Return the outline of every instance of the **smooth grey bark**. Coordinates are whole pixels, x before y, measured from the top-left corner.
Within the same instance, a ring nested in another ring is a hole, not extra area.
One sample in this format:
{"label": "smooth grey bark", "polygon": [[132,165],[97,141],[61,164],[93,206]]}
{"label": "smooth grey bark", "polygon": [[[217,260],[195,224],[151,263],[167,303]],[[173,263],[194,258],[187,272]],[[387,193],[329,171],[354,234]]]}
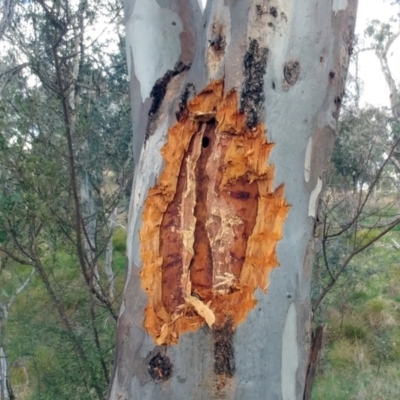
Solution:
{"label": "smooth grey bark", "polygon": [[[299,400],[303,398],[310,339],[310,283],[314,241],[313,235],[318,197],[322,189],[323,177],[332,148],[352,44],[357,0],[279,0],[263,1],[241,0],[209,0],[202,19],[197,1],[159,0],[126,0],[127,53],[130,77],[136,165],[129,217],[128,248],[128,270],[118,325],[115,367],[109,394],[109,400],[148,399],[242,399]],[[165,141],[168,128],[175,123],[179,94],[188,84],[193,85],[198,93],[213,80],[225,79],[225,93],[234,88],[244,96],[251,74],[248,70],[248,54],[256,41],[258,49],[267,49],[266,70],[262,77],[264,93],[243,106],[245,112],[254,112],[257,118],[265,123],[268,141],[276,143],[268,162],[275,165],[275,188],[284,183],[286,200],[291,206],[284,228],[283,239],[278,243],[277,254],[280,267],[271,272],[267,294],[256,292],[258,303],[242,324],[238,326],[233,338],[236,372],[232,378],[227,379],[223,388],[216,388],[217,377],[214,371],[214,342],[211,330],[207,327],[180,337],[178,344],[160,350],[142,326],[147,297],[140,287],[140,271],[141,267],[139,233],[142,223],[143,206],[148,190],[154,186],[164,164],[160,151]],[[151,117],[152,89],[157,81],[175,68],[177,61],[190,62],[194,55],[194,42],[187,46],[188,38],[198,37],[195,59],[190,69],[182,69],[171,79],[155,120],[148,127],[149,109]],[[166,351],[173,366],[172,378],[162,383],[152,381],[148,371],[149,357],[157,351]],[[224,50],[215,52],[215,40],[222,40]]]}

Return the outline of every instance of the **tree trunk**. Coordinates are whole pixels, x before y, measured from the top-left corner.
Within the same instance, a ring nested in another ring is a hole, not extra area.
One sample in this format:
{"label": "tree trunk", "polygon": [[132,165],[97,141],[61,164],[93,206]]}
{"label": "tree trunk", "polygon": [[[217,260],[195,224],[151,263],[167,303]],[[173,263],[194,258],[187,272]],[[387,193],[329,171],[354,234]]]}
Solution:
{"label": "tree trunk", "polygon": [[306,377],[304,396],[303,400],[310,400],[311,398],[314,382],[317,371],[323,346],[324,327],[323,323],[317,326],[317,328],[312,336],[309,360],[308,369]]}
{"label": "tree trunk", "polygon": [[126,0],[127,52],[131,86],[136,166],[129,217],[127,278],[118,325],[116,360],[109,398],[113,400],[141,399],[303,399],[309,356],[310,328],[310,286],[314,219],[323,176],[331,153],[352,43],[357,0],[254,1],[220,0],[209,1],[203,16],[196,0]]}
{"label": "tree trunk", "polygon": [[1,345],[0,348],[0,400],[8,400],[14,398],[14,397],[10,390],[8,379],[8,366],[7,357],[3,347]]}
{"label": "tree trunk", "polygon": [[115,297],[115,276],[113,270],[113,250],[114,252],[113,243],[113,234],[116,228],[117,224],[117,208],[114,208],[109,218],[109,225],[110,237],[107,243],[106,249],[105,270],[106,275],[108,279],[108,296],[111,301],[114,301]]}
{"label": "tree trunk", "polygon": [[8,304],[4,304],[0,303],[0,400],[7,400],[10,398],[10,394],[8,382],[8,362],[6,353],[4,348],[6,340],[5,338],[6,330],[6,326],[8,318],[9,312]]}

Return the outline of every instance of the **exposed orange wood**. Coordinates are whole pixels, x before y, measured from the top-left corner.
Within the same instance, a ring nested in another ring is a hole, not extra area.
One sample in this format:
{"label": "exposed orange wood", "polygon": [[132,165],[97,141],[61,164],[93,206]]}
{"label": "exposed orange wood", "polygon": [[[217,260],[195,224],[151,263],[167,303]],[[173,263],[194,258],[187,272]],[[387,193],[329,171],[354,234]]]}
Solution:
{"label": "exposed orange wood", "polygon": [[244,114],[238,111],[238,95],[233,89],[224,97],[223,81],[214,81],[188,104],[188,112],[182,114],[181,120],[169,129],[167,142],[161,151],[166,164],[155,187],[149,190],[143,213],[143,226],[141,230],[142,287],[150,297],[143,324],[158,344],[176,343],[181,333],[196,330],[206,322],[209,326],[223,326],[229,317],[235,326],[244,321],[248,313],[256,304],[254,293],[258,286],[266,292],[269,272],[278,265],[275,248],[282,235],[283,226],[289,207],[285,201],[283,184],[273,191],[274,167],[267,164],[273,144],[266,142],[265,126],[260,122],[252,131],[246,127]]}

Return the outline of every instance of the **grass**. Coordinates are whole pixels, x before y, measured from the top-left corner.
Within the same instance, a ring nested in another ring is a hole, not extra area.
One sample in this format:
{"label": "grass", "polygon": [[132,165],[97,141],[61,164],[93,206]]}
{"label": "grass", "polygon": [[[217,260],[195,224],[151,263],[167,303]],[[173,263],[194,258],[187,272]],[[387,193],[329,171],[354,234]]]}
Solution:
{"label": "grass", "polygon": [[342,330],[343,332],[343,336],[348,339],[353,341],[360,340],[365,340],[367,337],[367,332],[366,328],[362,325],[352,322],[346,322],[343,326]]}
{"label": "grass", "polygon": [[[88,366],[82,369],[64,325],[60,323],[60,318],[54,305],[54,301],[46,289],[38,275],[34,275],[28,287],[17,297],[10,313],[7,325],[6,348],[8,359],[10,363],[9,376],[16,398],[22,400],[41,400],[54,399],[61,400],[75,398],[85,400],[93,397],[86,389],[86,384],[92,385],[97,380],[104,387],[105,383],[100,369],[99,356],[93,337],[93,329],[89,309],[91,303],[86,284],[82,277],[77,259],[63,247],[50,257],[44,257],[43,261],[51,284],[61,299],[63,306],[73,325],[74,334],[84,351],[88,360]],[[100,341],[103,347],[103,355],[107,364],[109,363],[115,341],[115,327],[110,320],[110,315],[104,308],[97,306],[95,310],[96,325]],[[5,299],[16,289],[31,271],[30,267],[23,266],[18,269],[18,275],[1,274],[0,288],[5,288],[0,295]],[[116,278],[116,297],[115,308],[117,311],[123,285],[126,262],[125,254],[115,249],[114,254],[113,267]],[[108,283],[104,273],[104,259],[99,259],[98,264],[104,286]]]}
{"label": "grass", "polygon": [[357,360],[362,360],[364,357],[364,350],[362,346],[357,342],[355,342],[346,338],[342,338],[335,341],[329,351],[328,356],[328,360],[331,365],[335,370],[340,371],[349,369],[353,369],[357,367]]}
{"label": "grass", "polygon": [[[312,400],[392,400],[400,398],[400,266],[399,262],[400,252],[394,248],[392,238],[400,244],[400,226],[378,241],[365,252],[360,253],[352,262],[346,275],[329,295],[324,304],[329,305],[323,314],[327,327],[321,361],[314,385]],[[363,243],[378,233],[373,230],[360,230],[357,235],[357,241]]]}
{"label": "grass", "polygon": [[358,370],[343,374],[333,369],[326,370],[323,374],[324,379],[319,379],[316,383],[313,392],[312,400],[394,400],[399,398],[400,390],[400,376],[398,368],[383,366],[378,370],[377,366],[365,368],[362,372]]}
{"label": "grass", "polygon": [[126,250],[126,241],[127,237],[126,230],[120,227],[118,227],[115,231],[113,237],[113,246],[115,250],[116,251],[125,254]]}
{"label": "grass", "polygon": [[327,373],[323,375],[324,379],[318,379],[315,384],[312,396],[312,400],[343,400],[348,399],[352,397],[354,393],[354,386],[352,383],[352,379],[343,376],[336,373]]}

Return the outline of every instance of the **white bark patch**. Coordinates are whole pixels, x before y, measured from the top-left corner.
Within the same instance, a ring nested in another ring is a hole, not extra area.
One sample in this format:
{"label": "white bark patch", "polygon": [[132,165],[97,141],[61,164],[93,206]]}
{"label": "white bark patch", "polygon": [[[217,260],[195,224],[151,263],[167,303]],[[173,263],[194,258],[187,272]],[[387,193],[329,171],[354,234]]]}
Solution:
{"label": "white bark patch", "polygon": [[335,14],[340,11],[346,9],[348,5],[348,0],[333,0],[332,9]]}
{"label": "white bark patch", "polygon": [[163,76],[167,70],[172,70],[178,60],[181,53],[181,49],[179,36],[183,29],[183,25],[179,15],[170,10],[160,7],[156,0],[137,0],[135,4],[134,9],[126,25],[126,37],[128,38],[127,49],[127,56],[129,77],[132,69],[130,51],[132,51],[134,63],[134,72],[140,84],[142,101],[149,97],[156,80]]}
{"label": "white bark patch", "polygon": [[299,363],[297,336],[297,314],[295,304],[293,303],[289,306],[282,338],[282,353],[281,376],[281,382],[282,400],[296,400],[296,376]]}
{"label": "white bark patch", "polygon": [[[135,231],[137,228],[137,221],[141,216],[140,212],[148,193],[148,189],[155,185],[161,170],[163,163],[163,159],[161,153],[161,149],[165,140],[165,135],[168,130],[169,119],[164,119],[154,133],[148,139],[141,152],[140,161],[135,172],[134,188],[131,195],[131,199],[130,211],[131,219],[129,223],[129,227],[127,239],[127,253],[130,267],[134,263],[137,267],[141,266],[140,252],[132,245],[134,235],[139,233]],[[126,286],[130,279],[130,268],[126,280]]]}
{"label": "white bark patch", "polygon": [[310,137],[307,146],[305,160],[305,169],[304,173],[305,181],[308,182],[309,182],[310,177],[311,165],[312,150],[313,142],[312,137]]}
{"label": "white bark patch", "polygon": [[115,373],[114,378],[110,395],[109,399],[112,400],[117,399],[117,392],[116,394],[118,383],[118,368],[117,366]]}
{"label": "white bark patch", "polygon": [[312,192],[310,196],[309,205],[309,216],[315,218],[316,216],[317,207],[317,203],[319,196],[320,193],[322,189],[322,180],[319,176],[318,179],[317,184],[316,186]]}

